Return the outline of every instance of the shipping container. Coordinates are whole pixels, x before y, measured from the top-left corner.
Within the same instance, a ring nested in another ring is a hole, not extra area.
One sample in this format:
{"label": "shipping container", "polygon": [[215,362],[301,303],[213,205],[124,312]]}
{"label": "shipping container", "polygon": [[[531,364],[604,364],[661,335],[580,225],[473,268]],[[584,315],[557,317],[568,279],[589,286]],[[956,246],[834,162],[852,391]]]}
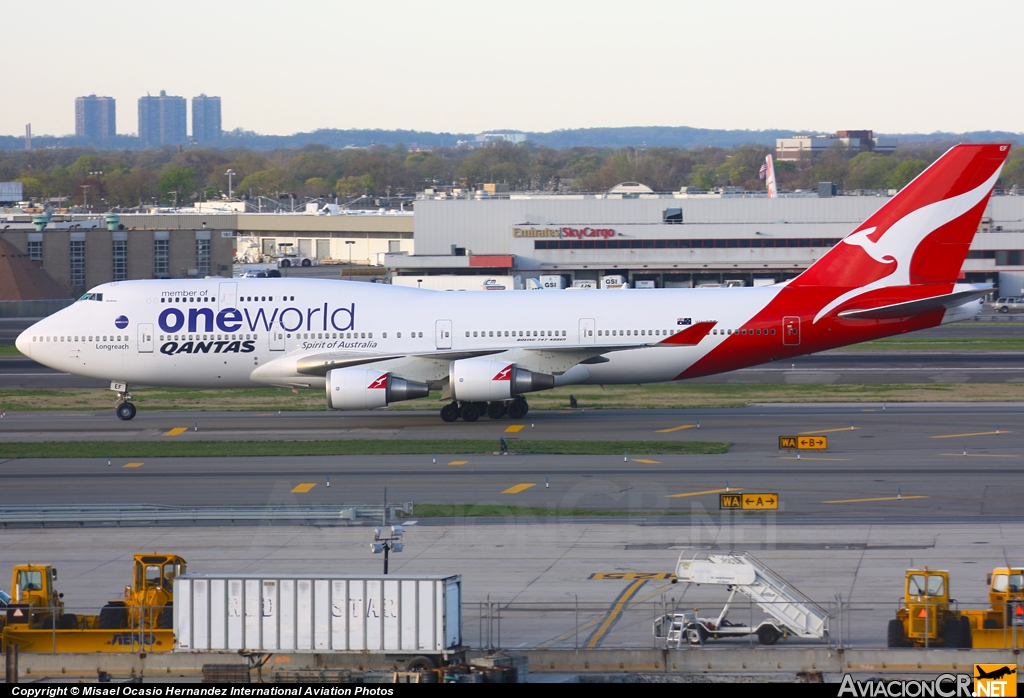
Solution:
{"label": "shipping container", "polygon": [[174,609],[175,651],[186,652],[249,650],[263,652],[317,653],[354,651],[376,653],[445,656],[461,649],[461,576],[388,575],[384,576],[332,575],[306,575],[284,576],[189,574],[176,579]]}

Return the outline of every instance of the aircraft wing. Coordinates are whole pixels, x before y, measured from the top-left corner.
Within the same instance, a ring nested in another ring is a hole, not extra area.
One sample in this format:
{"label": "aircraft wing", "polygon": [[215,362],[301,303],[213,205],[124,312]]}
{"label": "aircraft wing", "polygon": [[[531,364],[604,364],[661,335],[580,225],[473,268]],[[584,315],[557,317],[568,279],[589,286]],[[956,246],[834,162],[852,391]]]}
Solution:
{"label": "aircraft wing", "polygon": [[324,376],[331,370],[400,359],[413,358],[445,362],[511,352],[522,352],[541,361],[549,371],[560,373],[579,363],[603,363],[607,361],[602,355],[606,353],[656,347],[693,346],[700,342],[717,322],[707,321],[697,323],[658,342],[637,344],[583,344],[546,347],[512,347],[473,350],[438,350],[420,353],[368,355],[364,353],[348,351],[311,354],[296,360],[296,369],[299,374],[314,376]]}

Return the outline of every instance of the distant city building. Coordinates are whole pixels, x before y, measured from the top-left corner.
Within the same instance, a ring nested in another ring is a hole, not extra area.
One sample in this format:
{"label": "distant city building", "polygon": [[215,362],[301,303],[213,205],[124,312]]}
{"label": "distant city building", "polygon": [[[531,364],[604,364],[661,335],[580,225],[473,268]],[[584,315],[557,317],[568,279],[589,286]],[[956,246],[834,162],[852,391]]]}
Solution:
{"label": "distant city building", "polygon": [[167,144],[181,145],[187,143],[187,132],[186,101],[184,97],[167,95],[162,89],[159,96],[143,96],[138,101],[139,137],[145,147]]}
{"label": "distant city building", "polygon": [[196,140],[199,145],[214,144],[220,142],[222,135],[221,112],[221,97],[209,96],[202,94],[192,98],[192,138]]}
{"label": "distant city building", "polygon": [[526,141],[527,137],[525,133],[481,133],[476,135],[475,140],[478,143],[488,143],[498,141],[506,141],[515,144],[521,143]]}
{"label": "distant city building", "polygon": [[80,138],[85,138],[91,141],[103,141],[114,138],[116,134],[116,104],[114,98],[94,95],[79,97],[75,99],[75,135]]}
{"label": "distant city building", "polygon": [[872,130],[842,130],[834,134],[820,135],[796,135],[790,138],[781,138],[776,140],[776,159],[794,161],[814,157],[821,154],[836,144],[841,144],[846,147],[859,152],[874,152],[882,154],[891,154],[898,144],[895,138],[875,137]]}

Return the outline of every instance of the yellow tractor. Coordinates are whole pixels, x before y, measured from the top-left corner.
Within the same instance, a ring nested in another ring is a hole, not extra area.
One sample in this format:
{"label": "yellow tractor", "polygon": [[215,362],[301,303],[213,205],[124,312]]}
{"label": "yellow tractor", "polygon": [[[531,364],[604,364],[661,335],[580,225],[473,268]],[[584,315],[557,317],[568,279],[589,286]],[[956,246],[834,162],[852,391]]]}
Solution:
{"label": "yellow tractor", "polygon": [[931,647],[972,648],[971,622],[967,617],[955,609],[956,600],[950,600],[948,572],[926,569],[920,570],[910,570],[906,571],[904,600],[894,619],[888,622],[887,643],[889,647]]}
{"label": "yellow tractor", "polygon": [[963,612],[970,620],[974,647],[990,649],[1017,648],[1024,647],[1024,569],[1020,568],[1000,567],[993,570],[988,576],[990,610],[971,610]]}
{"label": "yellow tractor", "polygon": [[111,601],[102,608],[96,622],[97,629],[118,629],[122,628],[145,629],[171,629],[173,621],[173,585],[176,578],[186,572],[186,561],[178,555],[154,554],[135,554],[133,585],[125,587],[124,601]]}
{"label": "yellow tractor", "polygon": [[14,568],[12,583],[15,594],[7,608],[4,623],[0,625],[0,649],[16,644],[22,652],[103,652],[170,651],[173,647],[173,589],[176,578],[185,573],[186,560],[176,555],[154,553],[134,555],[134,582],[125,588],[123,600],[111,601],[96,615],[78,615],[65,612],[62,595],[54,587],[58,572],[49,565],[21,565]]}
{"label": "yellow tractor", "polygon": [[32,628],[65,629],[78,627],[78,620],[75,614],[64,613],[63,594],[57,592],[54,585],[57,579],[57,570],[49,565],[26,564],[14,567],[12,577],[13,598],[7,607],[5,625],[21,625]]}

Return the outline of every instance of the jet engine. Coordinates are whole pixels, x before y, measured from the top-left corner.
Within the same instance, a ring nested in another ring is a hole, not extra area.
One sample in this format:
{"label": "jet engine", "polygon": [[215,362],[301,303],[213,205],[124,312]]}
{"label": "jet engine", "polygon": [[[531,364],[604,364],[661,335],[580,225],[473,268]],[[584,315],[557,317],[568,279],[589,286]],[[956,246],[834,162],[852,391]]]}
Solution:
{"label": "jet engine", "polygon": [[508,400],[524,393],[554,388],[554,375],[532,372],[518,367],[512,363],[487,359],[464,359],[455,361],[450,364],[450,384],[453,399],[464,402],[484,402]]}
{"label": "jet engine", "polygon": [[377,369],[357,367],[330,370],[326,376],[326,391],[328,408],[338,410],[352,410],[373,409],[384,407],[393,402],[425,397],[430,393],[427,384],[408,381]]}

